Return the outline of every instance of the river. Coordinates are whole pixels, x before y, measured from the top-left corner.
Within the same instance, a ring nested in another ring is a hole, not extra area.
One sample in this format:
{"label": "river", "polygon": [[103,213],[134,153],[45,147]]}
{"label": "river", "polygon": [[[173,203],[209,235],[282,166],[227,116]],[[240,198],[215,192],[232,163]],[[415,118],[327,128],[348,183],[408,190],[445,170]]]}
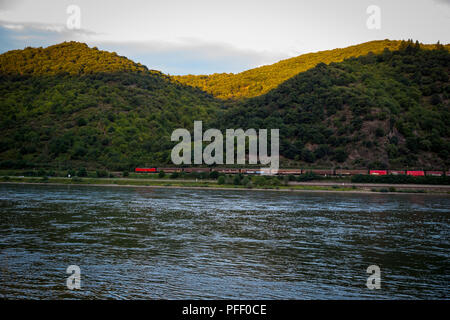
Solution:
{"label": "river", "polygon": [[[0,297],[15,299],[309,299],[444,299],[449,296],[450,244],[449,238],[450,196],[414,194],[396,195],[389,194],[299,193],[261,191],[205,190],[78,186],[61,186],[0,184]],[[69,290],[66,285],[68,265],[76,265],[80,267],[81,289]],[[380,267],[381,289],[369,290],[366,285],[369,265]]]}

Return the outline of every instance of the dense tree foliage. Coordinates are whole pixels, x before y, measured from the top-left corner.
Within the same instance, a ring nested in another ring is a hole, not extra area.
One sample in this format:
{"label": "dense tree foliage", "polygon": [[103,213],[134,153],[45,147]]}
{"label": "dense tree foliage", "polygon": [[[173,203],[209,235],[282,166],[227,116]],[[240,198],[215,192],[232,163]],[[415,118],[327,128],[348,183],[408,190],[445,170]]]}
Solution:
{"label": "dense tree foliage", "polygon": [[265,95],[246,100],[229,109],[220,116],[217,125],[221,127],[264,128],[279,128],[281,139],[280,153],[286,158],[328,167],[337,165],[351,167],[399,167],[414,166],[428,168],[440,168],[450,165],[450,111],[449,107],[450,87],[449,79],[450,53],[442,47],[432,50],[425,50],[411,42],[404,42],[398,51],[385,50],[380,55],[371,54],[328,65],[321,63],[314,68],[293,77]]}
{"label": "dense tree foliage", "polygon": [[[237,74],[229,73],[224,73],[208,75],[197,75],[175,76],[172,78],[182,83],[197,87],[212,94],[216,97],[223,99],[238,99],[258,96],[267,92],[299,73],[315,67],[319,63],[323,63],[328,64],[334,62],[340,62],[347,58],[365,55],[371,52],[376,54],[382,52],[386,47],[392,51],[399,49],[402,43],[401,41],[381,40],[379,41],[373,41],[349,47],[306,54],[284,60],[274,64],[248,70]],[[422,48],[428,49],[432,49],[436,47],[435,45],[422,45]],[[446,48],[450,48],[447,44]]]}
{"label": "dense tree foliage", "polygon": [[[192,129],[194,120],[203,120],[204,127],[231,128],[280,128],[282,165],[328,167],[403,167],[439,168],[449,165],[450,144],[449,139],[449,75],[450,53],[442,46],[425,50],[418,43],[400,42],[397,51],[386,49],[378,54],[369,53],[362,56],[327,65],[331,56],[322,61],[312,59],[308,64],[314,68],[297,74],[264,95],[240,101],[224,102],[197,88],[178,83],[157,71],[151,71],[144,67],[116,54],[90,48],[83,44],[72,42],[44,48],[17,50],[0,55],[0,168],[29,168],[47,166],[57,169],[80,168],[96,169],[117,170],[132,170],[136,166],[157,166],[170,163],[170,152],[174,144],[170,139],[172,131],[178,127]],[[265,90],[293,71],[287,64],[286,75],[281,76]],[[356,47],[340,57],[345,59]],[[304,56],[300,64],[305,68]]]}
{"label": "dense tree foliage", "polygon": [[105,167],[116,170],[132,169],[135,165],[152,165],[169,161],[172,144],[170,140],[172,131],[178,127],[191,128],[195,119],[210,119],[218,108],[216,99],[198,89],[173,83],[161,72],[151,71],[115,54],[92,49],[83,44],[72,42],[45,48],[18,50],[0,55],[1,66],[0,81],[0,125],[2,132],[0,139],[0,166],[14,168],[32,167],[36,165],[50,165],[56,167],[78,167],[83,164],[92,167]]}
{"label": "dense tree foliage", "polygon": [[[97,73],[122,72],[127,72],[146,73],[150,72],[145,66],[134,62],[113,52],[102,51],[95,48],[89,48],[85,43],[73,42],[66,42],[46,48],[34,48],[28,47],[23,50],[13,50],[1,55],[0,56],[0,74],[7,75],[51,75],[64,74],[77,75]],[[162,75],[159,71],[150,71]]]}

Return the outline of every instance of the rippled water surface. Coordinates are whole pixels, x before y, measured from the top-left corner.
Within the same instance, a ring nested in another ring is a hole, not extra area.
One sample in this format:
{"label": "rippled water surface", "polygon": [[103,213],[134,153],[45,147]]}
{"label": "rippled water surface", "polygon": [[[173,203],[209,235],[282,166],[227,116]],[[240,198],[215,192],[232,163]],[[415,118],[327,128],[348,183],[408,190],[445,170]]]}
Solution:
{"label": "rippled water surface", "polygon": [[[12,298],[53,299],[69,298],[184,299],[231,298],[240,299],[383,298],[402,299],[419,298],[432,299],[449,297],[450,246],[449,235],[450,196],[367,194],[252,192],[242,191],[58,186],[2,184],[0,191],[0,297]],[[81,291],[71,291],[66,288],[66,267],[77,264],[81,269]],[[369,290],[366,286],[368,265],[378,265],[381,269],[381,290]]]}

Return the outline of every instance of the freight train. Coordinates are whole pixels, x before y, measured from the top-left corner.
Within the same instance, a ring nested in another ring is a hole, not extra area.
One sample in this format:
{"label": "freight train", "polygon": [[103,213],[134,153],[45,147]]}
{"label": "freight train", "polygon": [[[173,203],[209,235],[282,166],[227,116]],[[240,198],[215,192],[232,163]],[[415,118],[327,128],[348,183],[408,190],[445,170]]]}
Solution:
{"label": "freight train", "polygon": [[[321,176],[343,176],[366,175],[398,175],[421,176],[444,176],[442,175],[450,176],[450,171],[422,170],[382,170],[360,169],[353,170],[343,169],[278,169],[276,173],[278,175],[299,175],[308,173],[312,173]],[[197,173],[217,171],[218,173],[231,174],[272,174],[271,169],[267,168],[262,169],[260,168],[216,168],[194,167],[181,168],[169,167],[165,168],[157,167],[152,167],[150,168],[136,168],[134,172],[141,173],[157,173],[161,172],[170,173],[178,172],[179,173],[183,172],[190,173],[197,172]]]}

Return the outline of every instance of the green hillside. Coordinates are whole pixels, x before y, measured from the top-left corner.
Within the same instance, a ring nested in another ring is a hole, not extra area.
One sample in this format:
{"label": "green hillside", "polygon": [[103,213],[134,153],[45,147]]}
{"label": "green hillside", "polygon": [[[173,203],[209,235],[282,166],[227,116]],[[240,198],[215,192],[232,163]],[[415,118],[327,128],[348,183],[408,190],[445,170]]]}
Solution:
{"label": "green hillside", "polygon": [[[65,42],[60,44],[44,48],[33,48],[29,47],[22,50],[13,50],[0,55],[0,73],[4,75],[32,75],[36,76],[47,75],[59,75],[63,74],[78,75],[98,73],[124,72],[147,73],[149,72],[145,66],[113,53],[105,51],[101,51],[96,48],[89,48],[85,43],[71,42]],[[152,71],[161,74],[160,72]]]}
{"label": "green hillside", "polygon": [[[347,58],[365,55],[370,52],[375,53],[380,53],[386,48],[393,50],[400,49],[401,41],[382,40],[364,43],[349,47],[306,54],[296,57],[284,60],[274,64],[252,69],[236,74],[228,73],[224,73],[208,75],[200,75],[172,76],[173,79],[182,83],[199,88],[214,95],[216,97],[222,99],[237,99],[253,97],[263,94],[276,87],[285,81],[299,73],[314,67],[319,63],[323,63],[328,64],[332,62],[340,62]],[[422,48],[432,49],[436,45],[422,45]],[[446,48],[450,48],[447,44]]]}
{"label": "green hillside", "polygon": [[46,167],[59,168],[106,168],[110,170],[128,170],[138,166],[156,166],[170,164],[170,152],[175,143],[170,141],[171,132],[178,127],[192,129],[194,120],[203,120],[204,127],[231,128],[280,128],[282,165],[328,167],[404,167],[439,168],[450,165],[450,141],[449,79],[450,53],[442,46],[426,51],[418,43],[404,42],[399,44],[400,51],[383,50],[380,54],[370,54],[327,65],[323,62],[308,70],[297,74],[265,94],[249,99],[224,102],[197,88],[175,82],[167,76],[112,53],[101,51],[81,43],[71,42],[44,48],[30,48],[8,52],[0,56],[0,168],[10,169]]}
{"label": "green hillside", "polygon": [[280,153],[286,158],[299,161],[303,164],[327,167],[379,167],[403,168],[407,167],[440,168],[450,165],[450,107],[449,103],[450,93],[449,75],[450,71],[450,53],[442,46],[434,50],[424,50],[417,44],[404,42],[400,51],[385,50],[379,55],[370,54],[328,65],[321,63],[314,68],[293,77],[265,95],[243,101],[220,116],[217,125],[223,128],[237,127],[248,128],[279,128],[281,139]]}
{"label": "green hillside", "polygon": [[170,160],[171,132],[178,127],[192,128],[194,119],[210,119],[218,108],[215,99],[200,90],[171,82],[168,77],[156,71],[150,71],[146,68],[114,53],[98,50],[81,43],[71,42],[44,48],[30,48],[8,52],[0,56],[0,125],[2,132],[0,139],[0,166],[4,168],[19,168],[46,165],[59,167],[76,166],[105,167],[119,170],[145,163],[162,163]]}

